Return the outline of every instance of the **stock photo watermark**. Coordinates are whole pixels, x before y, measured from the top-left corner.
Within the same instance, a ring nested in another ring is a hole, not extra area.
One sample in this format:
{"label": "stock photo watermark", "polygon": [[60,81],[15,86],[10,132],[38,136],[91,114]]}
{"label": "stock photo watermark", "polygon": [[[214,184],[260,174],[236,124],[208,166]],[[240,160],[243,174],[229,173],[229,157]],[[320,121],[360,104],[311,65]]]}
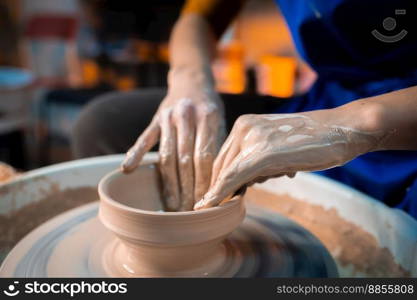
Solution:
{"label": "stock photo watermark", "polygon": [[73,297],[79,294],[127,294],[127,283],[108,283],[104,281],[92,283],[83,281],[66,283],[60,282],[40,282],[36,281],[19,284],[19,281],[13,281],[3,290],[3,294],[9,297],[14,297],[20,294],[53,294],[68,295]]}
{"label": "stock photo watermark", "polygon": [[[407,30],[403,29],[399,32],[397,34],[391,35],[386,35],[380,32],[376,29],[375,29],[371,31],[371,32],[374,37],[382,42],[387,43],[393,43],[397,42],[401,40],[408,34]],[[397,26],[397,20],[392,17],[388,17],[383,20],[382,24],[383,28],[388,32],[391,32],[395,30]],[[405,16],[407,12],[406,13],[406,9],[396,9],[395,11],[395,15],[398,16]]]}

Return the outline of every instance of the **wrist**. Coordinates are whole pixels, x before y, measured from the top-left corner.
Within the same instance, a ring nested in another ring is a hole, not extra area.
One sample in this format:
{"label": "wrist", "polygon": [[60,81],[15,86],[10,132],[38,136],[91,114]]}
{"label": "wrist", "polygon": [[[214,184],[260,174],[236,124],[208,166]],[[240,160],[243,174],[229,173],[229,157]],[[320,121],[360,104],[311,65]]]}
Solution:
{"label": "wrist", "polygon": [[168,77],[168,94],[174,97],[186,97],[195,98],[204,101],[219,103],[221,102],[218,93],[215,88],[214,81],[211,74],[211,70],[209,71],[203,67],[197,68],[183,67],[185,68],[171,68]]}
{"label": "wrist", "polygon": [[352,102],[337,108],[336,109],[339,121],[338,120],[338,125],[343,127],[350,128],[355,131],[372,134],[382,132],[384,129],[384,122],[383,122],[385,110],[384,106],[376,101],[365,99]]}
{"label": "wrist", "polygon": [[337,125],[347,129],[349,138],[351,139],[352,145],[356,145],[355,147],[362,150],[360,154],[372,151],[383,150],[384,146],[384,142],[389,134],[384,125],[384,117],[386,113],[384,105],[377,101],[369,99],[363,99],[355,101],[343,106],[336,108],[340,117],[340,123]]}
{"label": "wrist", "polygon": [[189,85],[190,83],[194,85],[200,86],[204,86],[208,88],[214,88],[214,78],[212,73],[211,66],[201,65],[203,66],[175,66],[171,67],[168,73],[168,87],[177,85],[181,86],[185,84]]}
{"label": "wrist", "polygon": [[211,76],[211,71],[203,70],[203,68],[195,68],[186,67],[182,68],[171,68],[168,75],[168,95],[172,98],[188,98],[198,102],[209,102],[217,105],[222,108],[223,104],[219,95],[214,86],[214,81]]}

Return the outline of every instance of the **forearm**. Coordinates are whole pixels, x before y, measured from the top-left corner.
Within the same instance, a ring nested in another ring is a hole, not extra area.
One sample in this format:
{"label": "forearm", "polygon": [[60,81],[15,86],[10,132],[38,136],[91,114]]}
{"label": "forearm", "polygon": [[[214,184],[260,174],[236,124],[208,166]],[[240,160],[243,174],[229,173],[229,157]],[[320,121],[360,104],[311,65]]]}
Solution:
{"label": "forearm", "polygon": [[170,70],[168,78],[169,85],[181,85],[181,81],[186,82],[191,82],[201,84],[207,87],[214,87],[214,82],[211,67],[211,61],[215,54],[215,38],[210,26],[203,16],[195,14],[184,14],[177,22],[173,30],[170,41]]}
{"label": "forearm", "polygon": [[336,108],[291,114],[251,115],[246,115],[239,117],[215,160],[210,188],[201,200],[195,204],[194,209],[200,209],[217,205],[232,195],[243,186],[259,182],[263,182],[269,178],[286,175],[291,176],[300,171],[312,171],[323,170],[343,165],[360,155],[371,151],[386,150],[406,150],[417,149],[416,133],[417,125],[417,86],[406,89],[369,98],[358,100]]}
{"label": "forearm", "polygon": [[372,151],[387,150],[417,150],[417,86],[412,87],[373,97],[358,100],[342,106],[336,109],[340,118],[339,123],[348,125],[356,130],[376,136],[379,140],[375,147]]}

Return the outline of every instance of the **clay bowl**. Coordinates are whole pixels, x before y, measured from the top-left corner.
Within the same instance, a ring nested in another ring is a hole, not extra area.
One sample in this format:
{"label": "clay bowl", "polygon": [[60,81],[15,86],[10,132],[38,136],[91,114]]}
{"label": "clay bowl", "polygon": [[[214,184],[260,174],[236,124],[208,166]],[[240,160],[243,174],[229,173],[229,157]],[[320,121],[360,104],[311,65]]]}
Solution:
{"label": "clay bowl", "polygon": [[177,212],[163,212],[164,205],[160,192],[160,183],[157,170],[156,161],[141,165],[134,173],[126,175],[117,170],[105,176],[99,183],[100,206],[99,211],[99,218],[104,225],[108,229],[117,237],[112,244],[107,246],[104,252],[103,264],[107,273],[111,276],[124,277],[215,277],[233,276],[227,268],[228,252],[223,242],[228,235],[240,225],[245,215],[245,208],[240,196],[236,196],[231,200],[217,207],[195,211]]}

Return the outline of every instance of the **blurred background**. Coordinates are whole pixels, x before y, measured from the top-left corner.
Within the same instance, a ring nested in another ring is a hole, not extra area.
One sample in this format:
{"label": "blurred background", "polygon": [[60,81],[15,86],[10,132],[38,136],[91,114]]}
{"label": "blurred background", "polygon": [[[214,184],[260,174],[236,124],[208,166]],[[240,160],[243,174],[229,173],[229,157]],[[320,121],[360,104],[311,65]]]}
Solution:
{"label": "blurred background", "polygon": [[[159,87],[166,87],[166,78],[169,66],[168,39],[173,26],[180,13],[184,1],[168,0],[137,1],[103,0],[0,0],[0,160],[20,170],[27,170],[71,159],[70,142],[71,129],[82,107],[98,95],[115,90],[123,91]],[[217,57],[213,64],[217,90],[224,93],[255,93],[274,96],[284,99],[305,93],[314,82],[316,76],[312,70],[297,57],[286,24],[272,0],[250,0],[234,22],[223,35],[219,44]]]}

